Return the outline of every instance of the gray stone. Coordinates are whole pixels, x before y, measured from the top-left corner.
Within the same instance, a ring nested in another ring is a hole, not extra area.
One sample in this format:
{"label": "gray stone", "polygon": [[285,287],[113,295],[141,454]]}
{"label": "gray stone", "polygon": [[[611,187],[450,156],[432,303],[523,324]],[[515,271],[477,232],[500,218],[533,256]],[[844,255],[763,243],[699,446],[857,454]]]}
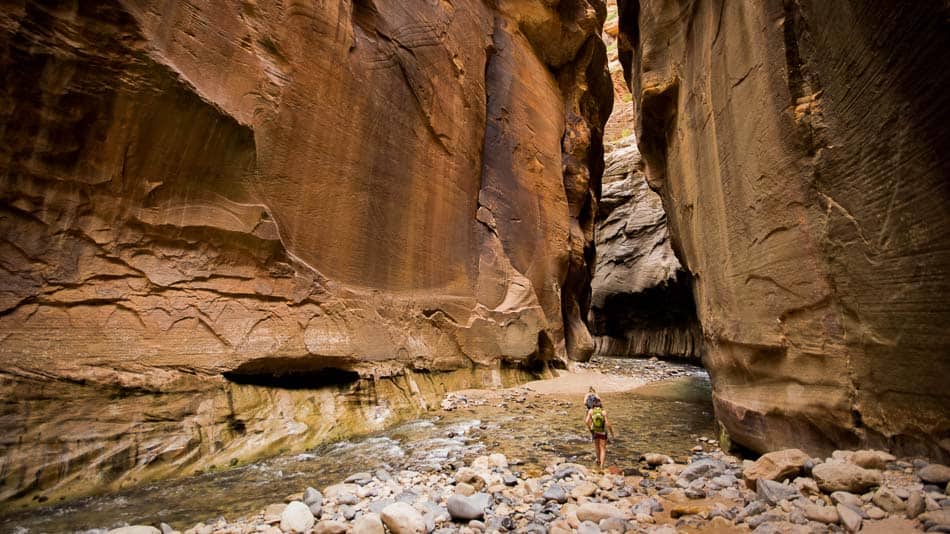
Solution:
{"label": "gray stone", "polygon": [[848,506],[841,504],[837,504],[836,508],[842,525],[846,531],[854,533],[859,531],[863,521],[860,515]]}
{"label": "gray stone", "polygon": [[568,502],[568,495],[566,491],[559,485],[553,485],[546,489],[542,496],[543,499],[548,500],[552,500],[561,504]]}
{"label": "gray stone", "polygon": [[356,515],[357,511],[355,507],[348,505],[344,505],[339,508],[340,514],[348,521],[352,520]]}
{"label": "gray stone", "polygon": [[779,522],[784,520],[784,516],[777,512],[771,511],[757,515],[746,520],[746,523],[750,528],[755,529],[765,522]]}
{"label": "gray stone", "polygon": [[382,500],[374,501],[370,503],[369,508],[370,512],[378,514],[381,514],[382,510],[396,501],[392,499],[384,499]]}
{"label": "gray stone", "polygon": [[176,532],[175,529],[166,523],[162,522],[163,523],[160,523],[159,529],[161,530],[162,534],[171,534],[175,532]]}
{"label": "gray stone", "polygon": [[722,463],[715,460],[706,458],[699,460],[688,465],[681,473],[680,477],[690,482],[700,477],[705,477],[707,478],[717,476],[723,473],[725,467]]}
{"label": "gray stone", "polygon": [[471,496],[466,496],[459,494],[455,494],[448,499],[447,504],[447,509],[452,518],[456,520],[470,520],[482,518],[485,514],[485,510],[484,499],[477,498],[478,494]]}
{"label": "gray stone", "polygon": [[618,532],[622,533],[627,531],[629,527],[629,522],[621,518],[613,517],[602,520],[599,524],[600,531],[605,532]]}
{"label": "gray stone", "polygon": [[657,513],[662,512],[664,509],[661,503],[655,498],[650,497],[640,501],[632,507],[632,512],[634,515],[641,514],[651,515]]}
{"label": "gray stone", "polygon": [[756,492],[758,498],[767,502],[772,505],[777,505],[781,500],[786,500],[790,501],[801,496],[799,492],[796,488],[782,483],[762,478],[757,481]]}
{"label": "gray stone", "polygon": [[345,483],[354,483],[362,486],[367,484],[371,482],[373,478],[372,474],[368,472],[360,472],[351,475],[344,480]]}
{"label": "gray stone", "polygon": [[761,501],[757,500],[751,502],[742,509],[737,516],[737,520],[741,520],[761,514],[767,510],[766,504]]}
{"label": "gray stone", "polygon": [[307,505],[299,501],[292,501],[286,506],[281,514],[280,527],[284,532],[296,532],[301,533],[305,532],[313,526],[315,522],[314,516]]}
{"label": "gray stone", "polygon": [[601,530],[598,524],[591,521],[584,521],[577,527],[577,534],[600,534]]}
{"label": "gray stone", "polygon": [[315,504],[313,503],[318,503],[322,504],[323,500],[323,494],[319,491],[311,487],[305,489],[303,496],[303,502],[309,506]]}
{"label": "gray stone", "polygon": [[939,464],[929,464],[918,471],[918,475],[921,480],[926,483],[933,484],[943,487],[950,481],[950,467]]}

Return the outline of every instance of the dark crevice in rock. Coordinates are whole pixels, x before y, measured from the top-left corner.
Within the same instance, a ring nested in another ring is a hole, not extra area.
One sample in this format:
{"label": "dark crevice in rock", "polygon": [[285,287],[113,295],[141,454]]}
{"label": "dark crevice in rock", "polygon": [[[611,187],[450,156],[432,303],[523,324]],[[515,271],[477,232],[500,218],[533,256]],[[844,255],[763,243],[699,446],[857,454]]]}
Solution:
{"label": "dark crevice in rock", "polygon": [[282,358],[276,357],[253,360],[239,366],[234,370],[221,374],[225,379],[238,384],[289,389],[316,389],[326,387],[344,388],[352,385],[360,379],[360,375],[354,371],[343,368],[328,366],[321,359],[303,358]]}

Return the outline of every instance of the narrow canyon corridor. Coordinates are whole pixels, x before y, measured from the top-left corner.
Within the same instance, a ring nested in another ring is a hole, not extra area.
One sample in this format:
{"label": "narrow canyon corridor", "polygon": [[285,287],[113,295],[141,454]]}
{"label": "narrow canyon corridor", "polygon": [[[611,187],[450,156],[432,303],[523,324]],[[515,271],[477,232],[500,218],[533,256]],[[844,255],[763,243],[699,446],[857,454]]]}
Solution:
{"label": "narrow canyon corridor", "polygon": [[[222,0],[10,0],[0,13],[0,532],[476,534],[489,533],[950,532],[950,91],[950,7],[940,0],[899,4],[882,0],[430,0]],[[607,465],[598,467],[593,446],[607,439]],[[591,390],[603,403],[609,420],[584,397]]]}

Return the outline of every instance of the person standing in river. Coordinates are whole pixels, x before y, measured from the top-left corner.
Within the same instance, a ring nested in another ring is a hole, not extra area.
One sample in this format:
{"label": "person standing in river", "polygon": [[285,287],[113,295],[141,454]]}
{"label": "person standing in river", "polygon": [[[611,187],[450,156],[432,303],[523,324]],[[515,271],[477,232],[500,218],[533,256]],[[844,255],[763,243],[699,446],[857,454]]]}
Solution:
{"label": "person standing in river", "polygon": [[612,437],[616,437],[612,426],[607,417],[607,412],[603,408],[601,400],[595,396],[592,402],[592,407],[588,410],[585,423],[592,435],[597,463],[600,469],[604,469],[606,454],[606,447],[608,439],[608,430]]}

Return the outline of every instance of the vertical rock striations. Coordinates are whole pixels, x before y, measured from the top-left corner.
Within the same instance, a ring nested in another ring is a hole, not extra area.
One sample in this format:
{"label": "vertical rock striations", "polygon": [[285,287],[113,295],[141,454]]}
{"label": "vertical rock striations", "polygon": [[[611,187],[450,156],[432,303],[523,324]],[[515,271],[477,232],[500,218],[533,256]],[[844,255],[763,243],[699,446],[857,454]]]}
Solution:
{"label": "vertical rock striations", "polygon": [[625,0],[620,3],[621,41],[638,108],[638,135],[651,186],[660,191],[668,211],[675,250],[695,278],[694,291],[707,346],[705,362],[712,375],[717,415],[735,441],[759,451],[789,447],[823,450],[838,447],[873,446],[946,458],[950,455],[950,394],[945,381],[950,372],[950,198],[950,62],[946,4],[932,0],[912,3],[796,0],[754,2]]}
{"label": "vertical rock striations", "polygon": [[701,339],[688,274],[683,272],[670,244],[666,217],[660,197],[647,184],[639,152],[632,136],[616,144],[607,154],[601,199],[598,207],[596,243],[597,258],[592,287],[591,325],[597,353],[615,356],[653,356],[687,358],[700,358]]}
{"label": "vertical rock striations", "polygon": [[[553,363],[589,357],[593,344],[583,321],[589,302],[594,207],[602,169],[600,136],[612,103],[600,29],[606,13],[597,0],[414,2],[359,0],[335,2],[154,2],[149,0],[55,3],[24,0],[7,4],[0,16],[0,63],[6,75],[0,91],[0,381],[5,437],[0,443],[1,499],[26,498],[38,492],[121,485],[139,478],[199,469],[203,455],[228,449],[232,435],[211,430],[243,404],[221,401],[226,376],[244,383],[333,386],[334,377],[346,377],[346,385],[402,375],[407,368],[431,372]],[[201,405],[155,402],[101,419],[95,414],[96,398],[173,395],[202,391],[218,400]],[[39,433],[28,430],[42,412],[86,423],[67,437],[54,425]],[[241,449],[242,459],[295,442],[285,434]],[[170,437],[143,421],[179,421],[187,431]],[[102,457],[109,438],[135,431],[137,439]],[[109,473],[93,481],[74,478],[89,464]],[[64,395],[84,400],[51,408]],[[290,434],[308,435],[306,424]]]}

